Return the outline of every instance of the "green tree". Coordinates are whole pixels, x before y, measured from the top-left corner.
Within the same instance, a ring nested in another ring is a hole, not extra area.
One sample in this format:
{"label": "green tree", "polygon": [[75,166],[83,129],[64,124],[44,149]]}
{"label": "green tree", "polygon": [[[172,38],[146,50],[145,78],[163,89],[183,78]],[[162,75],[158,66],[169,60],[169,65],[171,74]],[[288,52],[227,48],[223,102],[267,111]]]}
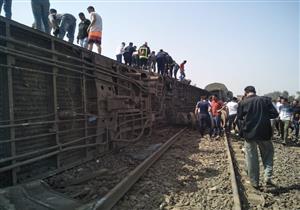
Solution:
{"label": "green tree", "polygon": [[[291,97],[288,92],[288,91],[285,90],[281,92],[280,91],[276,91],[269,93],[268,93],[264,95],[273,99],[271,100],[275,100],[280,96],[287,98],[288,98],[289,101],[291,101],[295,99],[296,97],[292,95]],[[298,91],[297,93],[298,95],[299,100],[300,98],[300,91]]]}

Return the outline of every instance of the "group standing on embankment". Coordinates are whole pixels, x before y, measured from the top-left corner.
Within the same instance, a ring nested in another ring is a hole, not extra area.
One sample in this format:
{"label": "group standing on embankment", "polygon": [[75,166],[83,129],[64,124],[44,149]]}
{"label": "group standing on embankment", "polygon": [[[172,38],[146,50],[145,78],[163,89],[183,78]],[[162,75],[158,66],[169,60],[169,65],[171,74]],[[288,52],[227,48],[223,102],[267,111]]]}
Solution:
{"label": "group standing on embankment", "polygon": [[[264,168],[264,182],[266,187],[274,187],[272,180],[273,168],[274,150],[272,140],[274,137],[275,127],[277,128],[278,136],[281,136],[281,141],[283,145],[287,145],[298,144],[300,116],[300,107],[298,99],[289,103],[287,98],[280,97],[275,105],[270,98],[256,95],[256,89],[252,86],[247,86],[244,90],[246,94],[238,101],[235,97],[230,101],[225,103],[218,99],[216,95],[207,100],[205,95],[201,96],[200,100],[196,106],[195,111],[198,121],[198,127],[201,135],[209,134],[211,139],[217,139],[224,131],[235,134],[244,139],[244,145],[246,164],[246,171],[249,177],[252,186],[257,189],[260,187],[259,182],[259,169],[258,148],[260,152]],[[288,136],[292,136],[291,140]]]}

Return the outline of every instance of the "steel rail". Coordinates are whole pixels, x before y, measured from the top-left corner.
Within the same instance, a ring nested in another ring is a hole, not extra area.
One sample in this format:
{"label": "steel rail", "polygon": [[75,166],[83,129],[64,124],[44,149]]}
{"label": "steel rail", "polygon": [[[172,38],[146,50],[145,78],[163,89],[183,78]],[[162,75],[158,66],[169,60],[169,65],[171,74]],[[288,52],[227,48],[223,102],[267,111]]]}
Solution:
{"label": "steel rail", "polygon": [[144,173],[146,171],[162,156],[177,139],[179,135],[181,135],[186,129],[187,128],[183,128],[166,142],[156,151],[132,171],[119,183],[103,197],[99,200],[83,206],[78,209],[82,209],[105,210],[110,210],[125,194],[140,178]]}
{"label": "steel rail", "polygon": [[67,78],[74,79],[82,80],[84,78],[82,77],[70,76],[62,74],[57,73],[49,72],[38,70],[26,68],[14,66],[2,64],[0,64],[0,67],[9,68],[17,70],[20,70],[34,73],[43,74],[51,76],[55,75],[55,76],[59,77],[63,77]]}
{"label": "steel rail", "polygon": [[[47,118],[55,115],[53,114],[55,113],[50,113],[52,114],[42,115],[41,115],[33,117],[26,118],[20,119],[15,119],[14,122],[21,121],[32,120],[42,118]],[[12,121],[10,120],[4,120],[0,121],[0,123],[8,123]]]}
{"label": "steel rail", "polygon": [[230,171],[231,182],[233,193],[234,206],[233,207],[234,210],[242,210],[240,194],[239,193],[238,186],[236,178],[236,175],[233,163],[232,152],[231,152],[229,140],[227,138],[226,133],[224,136],[227,153],[228,158],[228,162]]}
{"label": "steel rail", "polygon": [[[112,139],[113,142],[134,143],[140,139],[144,134],[144,132],[146,128],[146,127],[150,127],[151,123],[150,125],[150,120],[146,120],[144,125],[142,125],[144,126],[138,129],[142,129],[141,130],[140,134],[136,137],[132,139]],[[118,135],[115,136],[117,136],[121,134],[121,132],[119,132]]]}
{"label": "steel rail", "polygon": [[83,119],[79,119],[65,120],[58,120],[48,121],[44,121],[28,123],[11,124],[9,125],[0,125],[0,129],[6,128],[17,127],[34,126],[41,125],[45,125],[55,123],[61,123],[72,122],[72,123],[74,122],[85,121],[84,117]]}
{"label": "steel rail", "polygon": [[[0,159],[0,164],[3,163],[13,160],[16,160],[22,158],[30,157],[30,156],[51,150],[59,148],[59,152],[63,152],[69,148],[71,147],[66,147],[66,146],[74,144],[84,140],[100,136],[101,135],[105,134],[105,132],[99,132],[101,133],[91,135],[84,137],[78,138],[74,140],[68,142],[62,143],[41,149],[22,154]],[[0,172],[2,172],[2,169],[4,168],[0,168]],[[78,145],[81,146],[87,145],[85,144],[83,145]]]}
{"label": "steel rail", "polygon": [[[76,70],[63,66],[58,64],[54,64],[52,60],[48,61],[38,60],[28,56],[29,55],[24,55],[24,52],[23,55],[19,52],[14,52],[11,50],[9,50],[13,52],[5,52],[5,53],[14,55],[15,56],[20,57],[40,63],[49,65],[50,66],[54,66],[58,68],[62,69],[75,73],[85,75],[92,78],[118,86],[127,90],[130,91],[131,89],[125,86],[124,86],[112,81],[106,80],[100,77],[98,77],[94,75],[86,73]],[[19,69],[32,72],[33,71],[39,71],[37,70],[31,70],[27,68],[17,67],[13,66],[9,66],[6,68]],[[2,48],[0,45],[0,52],[2,51],[1,48]],[[45,74],[44,72],[40,71],[39,73],[43,73]],[[47,72],[46,72],[47,75],[49,73]],[[55,75],[57,74],[53,74],[51,75]],[[135,84],[132,82],[131,82],[131,83]]]}
{"label": "steel rail", "polygon": [[98,127],[96,126],[90,126],[92,127],[82,128],[76,128],[65,130],[54,132],[49,133],[45,133],[34,135],[24,137],[16,138],[12,140],[8,139],[2,140],[0,141],[0,145],[2,144],[14,142],[18,142],[22,141],[29,140],[36,138],[45,137],[57,134],[67,134],[73,132],[71,131],[76,131],[76,132],[87,129],[88,130],[92,129],[96,129]]}

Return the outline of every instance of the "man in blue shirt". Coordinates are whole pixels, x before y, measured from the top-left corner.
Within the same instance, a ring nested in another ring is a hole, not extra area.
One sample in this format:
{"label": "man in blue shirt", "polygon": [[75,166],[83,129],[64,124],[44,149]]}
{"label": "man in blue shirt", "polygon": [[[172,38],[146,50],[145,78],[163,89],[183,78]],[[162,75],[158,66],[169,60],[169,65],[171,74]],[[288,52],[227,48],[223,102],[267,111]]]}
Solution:
{"label": "man in blue shirt", "polygon": [[199,125],[199,129],[201,136],[204,136],[206,130],[210,131],[209,132],[210,138],[212,134],[211,123],[211,119],[209,113],[211,107],[210,103],[206,100],[206,95],[202,95],[200,101],[198,101],[195,110],[195,114],[197,117]]}

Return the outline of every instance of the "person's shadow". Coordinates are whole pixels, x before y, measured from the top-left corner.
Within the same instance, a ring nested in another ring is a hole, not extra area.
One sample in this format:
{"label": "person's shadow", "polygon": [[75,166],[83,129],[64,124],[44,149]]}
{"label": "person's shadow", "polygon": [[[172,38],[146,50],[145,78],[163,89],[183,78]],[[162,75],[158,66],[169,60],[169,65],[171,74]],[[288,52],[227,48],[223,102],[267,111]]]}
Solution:
{"label": "person's shadow", "polygon": [[287,193],[292,190],[296,190],[299,191],[300,189],[300,184],[293,184],[293,185],[285,187],[281,187],[281,186],[274,185],[270,188],[265,190],[265,192],[273,194],[275,196],[277,196],[284,193]]}

